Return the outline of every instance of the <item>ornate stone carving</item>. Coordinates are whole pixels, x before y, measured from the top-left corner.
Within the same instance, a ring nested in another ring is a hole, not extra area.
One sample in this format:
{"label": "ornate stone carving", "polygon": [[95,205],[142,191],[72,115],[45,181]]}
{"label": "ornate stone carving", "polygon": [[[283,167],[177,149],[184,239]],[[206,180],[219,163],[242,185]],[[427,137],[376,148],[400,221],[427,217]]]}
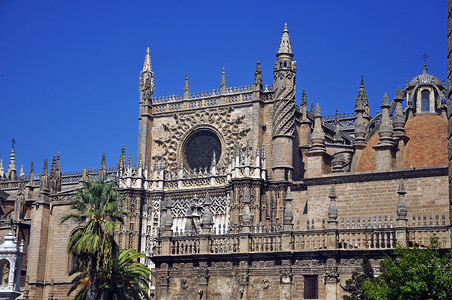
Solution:
{"label": "ornate stone carving", "polygon": [[182,151],[182,144],[186,136],[198,128],[210,128],[221,134],[224,141],[224,145],[226,152],[232,151],[235,144],[241,141],[247,134],[251,130],[248,128],[244,129],[240,126],[243,122],[246,116],[242,115],[234,118],[233,113],[234,109],[231,107],[226,108],[213,108],[200,111],[174,115],[174,122],[171,124],[163,124],[164,130],[168,133],[165,138],[155,140],[156,144],[163,150],[161,155],[153,158],[164,159],[168,165],[168,169],[173,170],[177,169],[178,155],[178,151]]}
{"label": "ornate stone carving", "polygon": [[186,279],[182,279],[180,285],[181,289],[184,290],[188,289],[188,281]]}
{"label": "ornate stone carving", "polygon": [[268,278],[264,278],[266,279],[263,279],[261,285],[263,289],[267,289],[269,288],[271,283],[269,279]]}
{"label": "ornate stone carving", "polygon": [[281,272],[280,277],[280,283],[283,284],[290,284],[292,281],[292,273],[286,271],[282,271],[284,272]]}

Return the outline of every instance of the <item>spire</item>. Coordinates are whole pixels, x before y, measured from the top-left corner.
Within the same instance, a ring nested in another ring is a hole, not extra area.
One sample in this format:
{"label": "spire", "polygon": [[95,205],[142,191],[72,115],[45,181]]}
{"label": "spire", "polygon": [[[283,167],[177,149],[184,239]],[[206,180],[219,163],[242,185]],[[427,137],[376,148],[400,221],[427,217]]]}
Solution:
{"label": "spire", "polygon": [[305,89],[304,88],[302,92],[301,105],[303,105],[307,106],[307,98]]}
{"label": "spire", "polygon": [[48,166],[47,157],[44,161],[43,170],[42,175],[47,175],[48,173]]}
{"label": "spire", "polygon": [[17,172],[15,158],[15,150],[16,149],[12,148],[10,156],[10,161],[6,174],[6,178],[12,180],[16,180],[17,178]]}
{"label": "spire", "polygon": [[226,82],[225,73],[225,69],[223,66],[222,71],[220,85],[220,92],[221,94],[225,94],[226,92]]}
{"label": "spire", "polygon": [[106,180],[107,176],[106,160],[105,153],[105,151],[102,155],[101,163],[99,171],[99,179],[104,180]]}
{"label": "spire", "polygon": [[254,77],[253,90],[259,91],[263,89],[262,73],[261,66],[260,62],[258,61],[256,65],[256,68],[254,73]]}
{"label": "spire", "polygon": [[185,77],[183,93],[184,97],[184,99],[188,99],[189,97],[189,88],[188,73],[187,73]]}
{"label": "spire", "polygon": [[144,62],[143,69],[142,71],[145,72],[147,71],[152,72],[151,61],[150,55],[150,51],[149,47],[147,47],[146,54]]}
{"label": "spire", "polygon": [[47,157],[44,161],[43,171],[40,177],[40,191],[44,191],[48,192],[48,166]]}
{"label": "spire", "polygon": [[291,48],[291,44],[290,39],[289,32],[287,28],[287,23],[285,23],[282,37],[281,38],[280,45],[278,49],[277,57],[284,56],[282,55],[293,57],[293,54]]}
{"label": "spire", "polygon": [[325,134],[322,125],[322,121],[321,110],[319,104],[317,103],[314,114],[314,128],[311,137],[312,146],[311,150],[314,150],[325,151]]}
{"label": "spire", "polygon": [[390,106],[389,103],[389,99],[386,93],[385,92],[382,102],[382,116],[381,123],[379,129],[380,141],[378,145],[381,146],[392,145],[393,127],[390,120],[389,111]]}
{"label": "spire", "polygon": [[146,51],[146,54],[144,62],[143,69],[140,74],[140,77],[139,90],[143,93],[142,96],[143,99],[150,99],[154,91],[154,74],[152,71],[150,53],[149,46]]}
{"label": "spire", "polygon": [[363,76],[361,76],[361,81],[359,90],[355,102],[355,112],[357,112],[358,114],[359,111],[368,113],[368,101],[367,94],[365,89]]}

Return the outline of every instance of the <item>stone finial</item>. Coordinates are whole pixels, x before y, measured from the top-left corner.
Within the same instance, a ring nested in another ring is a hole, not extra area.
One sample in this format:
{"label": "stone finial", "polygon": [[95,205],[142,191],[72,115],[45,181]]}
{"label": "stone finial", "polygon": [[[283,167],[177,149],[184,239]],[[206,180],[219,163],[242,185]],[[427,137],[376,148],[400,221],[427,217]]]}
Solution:
{"label": "stone finial", "polygon": [[259,61],[258,61],[256,65],[256,68],[254,73],[254,77],[253,90],[258,91],[262,90],[263,89],[263,85],[262,74],[261,65]]}
{"label": "stone finial", "polygon": [[293,211],[292,204],[293,198],[291,194],[291,190],[289,186],[288,185],[286,192],[285,202],[284,217],[283,222],[284,228],[284,230],[292,230],[293,228]]}
{"label": "stone finial", "polygon": [[336,195],[335,187],[336,186],[332,185],[330,191],[329,200],[330,198],[330,203],[328,211],[328,228],[331,229],[337,229],[337,225],[338,223],[337,221],[338,213],[336,205],[336,200],[337,196]]}
{"label": "stone finial", "polygon": [[221,94],[225,94],[226,92],[226,83],[225,72],[225,68],[223,67],[222,69],[220,85],[220,92]]}
{"label": "stone finial", "polygon": [[140,92],[145,93],[143,94],[142,94],[144,99],[148,99],[152,96],[154,89],[154,74],[152,71],[150,53],[149,46],[146,51],[146,54],[143,66],[143,69],[140,74],[140,79],[139,88]]}
{"label": "stone finial", "polygon": [[202,218],[201,225],[204,234],[205,233],[210,233],[213,223],[213,216],[211,210],[211,201],[209,193],[207,191],[206,196],[204,202],[204,210]]}
{"label": "stone finial", "polygon": [[389,99],[386,93],[385,92],[383,99],[381,109],[382,107],[382,116],[381,123],[379,129],[380,141],[378,145],[381,146],[389,146],[393,144],[392,142],[393,128],[389,114],[389,110],[390,106],[389,103]]}
{"label": "stone finial", "polygon": [[143,67],[143,71],[152,71],[151,63],[150,52],[149,46],[146,51],[146,54]]}
{"label": "stone finial", "polygon": [[42,175],[47,175],[48,173],[48,164],[47,157],[44,161],[43,170]]}
{"label": "stone finial", "polygon": [[287,23],[285,23],[282,38],[281,36],[280,47],[279,45],[277,56],[279,56],[285,54],[290,56],[293,57],[293,54],[291,48],[291,44],[290,39],[289,32],[287,28]]}
{"label": "stone finial", "polygon": [[314,115],[317,116],[315,117],[321,116],[321,111],[319,103],[316,104]]}
{"label": "stone finial", "polygon": [[307,106],[307,98],[305,89],[303,89],[302,94],[301,101],[301,105]]}
{"label": "stone finial", "polygon": [[188,99],[189,97],[189,87],[188,74],[186,74],[185,78],[184,87],[183,91],[184,99]]}
{"label": "stone finial", "polygon": [[105,151],[102,155],[102,157],[99,172],[99,178],[102,180],[106,180],[107,176],[107,169],[106,164]]}
{"label": "stone finial", "polygon": [[406,193],[403,179],[400,179],[398,190],[397,192],[399,196],[397,207],[397,226],[406,226],[407,218],[406,219],[407,213],[407,208],[406,203],[404,198]]}
{"label": "stone finial", "polygon": [[325,151],[325,134],[322,125],[322,119],[320,107],[318,103],[317,103],[314,115],[315,119],[314,120],[314,128],[311,137],[312,146],[311,150],[314,151]]}
{"label": "stone finial", "polygon": [[4,175],[4,172],[3,159],[0,158],[0,177],[1,179]]}
{"label": "stone finial", "polygon": [[124,171],[126,167],[125,150],[125,145],[123,145],[121,151],[121,153],[118,160],[118,168],[120,171]]}
{"label": "stone finial", "polygon": [[6,178],[12,180],[16,180],[17,178],[17,172],[15,158],[15,150],[16,149],[12,148],[10,156],[10,160],[7,171],[6,172]]}
{"label": "stone finial", "polygon": [[23,168],[23,164],[21,164],[19,176],[22,180],[25,176],[24,169]]}
{"label": "stone finial", "polygon": [[396,92],[396,96],[395,99],[399,99],[403,100],[404,98],[404,94],[399,85],[398,88]]}
{"label": "stone finial", "polygon": [[389,98],[386,92],[383,97],[382,103],[382,107],[385,106],[389,106]]}
{"label": "stone finial", "polygon": [[359,90],[355,102],[355,112],[360,112],[364,113],[368,107],[368,101],[367,94],[365,89],[363,76],[361,76],[361,81]]}

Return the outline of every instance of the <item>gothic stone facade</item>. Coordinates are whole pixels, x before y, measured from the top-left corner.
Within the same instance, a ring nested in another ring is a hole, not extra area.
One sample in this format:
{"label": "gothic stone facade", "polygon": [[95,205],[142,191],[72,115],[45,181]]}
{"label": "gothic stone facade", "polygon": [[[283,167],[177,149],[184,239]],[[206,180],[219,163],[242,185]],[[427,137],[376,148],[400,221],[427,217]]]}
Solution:
{"label": "gothic stone facade", "polygon": [[427,72],[427,66],[403,88],[398,88],[392,101],[384,94],[380,113],[372,117],[363,79],[360,84],[352,113],[337,113],[333,116],[322,116],[319,104],[309,107],[305,90],[301,94],[301,105],[296,105],[296,66],[286,26],[276,56],[273,85],[263,86],[261,64],[256,65],[253,85],[228,88],[224,69],[220,81],[220,88],[191,94],[187,76],[182,95],[156,98],[149,48],[140,77],[140,107],[138,153],[135,165],[122,149],[116,168],[107,169],[104,156],[98,170],[86,170],[62,174],[59,155],[53,159],[50,172],[46,164],[41,175],[17,173],[13,148],[6,173],[1,165],[0,195],[2,214],[1,229],[5,231],[13,228],[17,238],[24,241],[25,258],[23,263],[22,290],[26,299],[70,299],[66,295],[70,281],[71,258],[66,252],[67,241],[78,225],[59,221],[68,211],[68,202],[83,182],[101,177],[117,182],[119,191],[126,198],[121,207],[132,214],[116,231],[116,238],[123,247],[134,247],[147,255],[145,263],[154,268],[153,285],[150,292],[155,299],[340,299],[346,292],[343,287],[353,271],[359,270],[363,257],[369,258],[377,273],[381,259],[392,252],[396,240],[404,245],[427,245],[432,234],[437,234],[446,250],[450,248],[450,228],[447,141],[447,105],[445,84]]}

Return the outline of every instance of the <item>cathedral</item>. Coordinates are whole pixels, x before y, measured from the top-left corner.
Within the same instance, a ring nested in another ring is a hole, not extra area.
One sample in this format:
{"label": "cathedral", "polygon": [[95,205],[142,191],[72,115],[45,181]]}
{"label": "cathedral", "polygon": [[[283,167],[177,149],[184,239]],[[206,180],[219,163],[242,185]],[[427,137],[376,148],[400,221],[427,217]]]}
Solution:
{"label": "cathedral", "polygon": [[[153,269],[151,299],[340,299],[346,294],[345,281],[356,271],[360,271],[363,258],[367,257],[378,275],[381,260],[393,251],[397,242],[405,246],[427,246],[431,235],[437,235],[444,249],[451,249],[449,202],[448,139],[448,91],[444,82],[428,72],[426,64],[415,78],[391,92],[393,98],[382,92],[381,109],[375,115],[371,114],[363,77],[358,85],[353,111],[322,116],[321,105],[310,103],[304,90],[296,94],[297,69],[288,29],[286,24],[276,52],[272,85],[263,85],[261,65],[257,63],[252,84],[234,87],[228,86],[223,68],[218,87],[200,92],[191,92],[187,76],[181,95],[156,97],[150,52],[147,48],[139,83],[139,116],[137,161],[133,162],[122,148],[116,168],[107,168],[104,155],[99,168],[62,173],[59,153],[39,173],[31,166],[29,175],[17,169],[13,147],[6,170],[0,160],[0,233],[19,244],[24,257],[15,261],[18,281],[8,285],[20,292],[22,299],[72,299],[68,294],[73,259],[66,252],[67,241],[78,225],[70,222],[61,223],[61,218],[68,213],[70,200],[85,181],[103,178],[116,183],[124,200],[120,208],[131,213],[125,223],[116,227],[115,236],[122,248],[135,248],[146,255],[144,263]],[[0,260],[0,275],[9,265]]]}

